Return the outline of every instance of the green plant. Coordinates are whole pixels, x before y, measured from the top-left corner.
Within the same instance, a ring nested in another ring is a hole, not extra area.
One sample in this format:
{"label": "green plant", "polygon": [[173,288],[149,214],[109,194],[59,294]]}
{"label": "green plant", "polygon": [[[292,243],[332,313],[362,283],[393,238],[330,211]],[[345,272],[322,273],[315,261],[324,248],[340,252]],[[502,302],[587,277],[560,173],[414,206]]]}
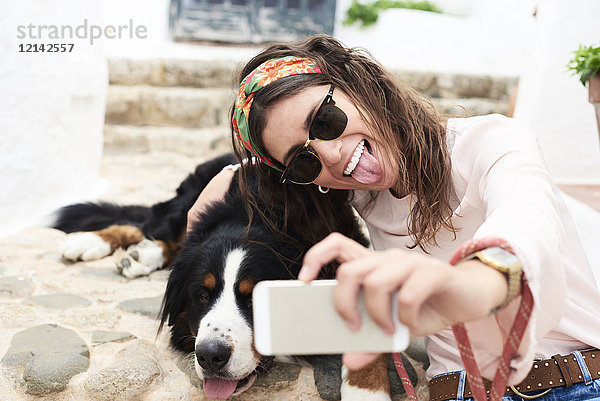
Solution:
{"label": "green plant", "polygon": [[394,8],[398,8],[411,9],[439,13],[443,12],[435,5],[428,1],[412,1],[390,0],[379,0],[369,3],[361,3],[357,0],[353,0],[351,5],[346,12],[346,18],[343,23],[345,25],[351,25],[359,21],[361,27],[365,27],[373,25],[377,22],[379,11]]}
{"label": "green plant", "polygon": [[574,71],[574,75],[579,74],[581,83],[585,86],[589,79],[600,72],[600,46],[596,47],[590,46],[586,47],[581,44],[578,49],[574,52],[574,56],[567,66],[570,70]]}

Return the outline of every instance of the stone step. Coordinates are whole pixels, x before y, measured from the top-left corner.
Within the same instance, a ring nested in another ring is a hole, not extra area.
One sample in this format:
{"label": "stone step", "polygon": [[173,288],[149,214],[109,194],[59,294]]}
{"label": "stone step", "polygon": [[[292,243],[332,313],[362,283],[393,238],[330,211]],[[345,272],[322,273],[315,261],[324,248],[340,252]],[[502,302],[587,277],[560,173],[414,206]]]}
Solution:
{"label": "stone step", "polygon": [[137,85],[170,86],[205,88],[212,87],[234,87],[235,70],[242,68],[242,64],[238,61],[224,60],[192,60],[170,59],[134,59],[110,58],[108,62],[110,84],[120,85]]}
{"label": "stone step", "polygon": [[229,127],[223,126],[210,128],[196,129],[180,127],[166,127],[119,125],[106,124],[104,128],[104,152],[108,155],[113,154],[132,153],[137,154],[159,152],[172,152],[196,158],[213,156],[231,151]]}
{"label": "stone step", "polygon": [[[108,91],[106,113],[105,120],[107,124],[115,125],[160,126],[165,127],[206,128],[228,125],[230,108],[233,103],[235,95],[233,89],[221,88],[160,87],[145,85],[111,85]],[[467,115],[479,115],[493,113],[500,113],[505,114],[507,110],[507,102],[503,100],[480,97],[465,97],[459,98],[441,97],[431,99],[436,107],[443,113],[462,116]],[[466,111],[456,105],[464,106]]]}
{"label": "stone step", "polygon": [[517,85],[518,78],[514,77],[500,77],[484,75],[475,75],[452,73],[439,73],[401,70],[392,70],[392,73],[401,81],[422,93],[433,98],[446,98],[450,99],[457,98],[480,98],[505,102],[507,101]]}
{"label": "stone step", "polygon": [[[169,86],[203,88],[221,87],[226,88],[233,88],[238,85],[237,77],[244,63],[237,60],[136,59],[113,58],[108,60],[110,83],[116,85],[136,85]],[[479,97],[506,101],[512,92],[517,82],[517,77],[498,77],[483,75],[475,75],[452,73],[442,73],[426,72],[391,69],[392,73],[401,80],[423,93],[432,97],[462,98]]]}
{"label": "stone step", "polygon": [[230,108],[234,99],[234,91],[226,88],[159,87],[147,85],[110,85],[108,89],[105,122],[111,124],[174,126],[190,128],[205,128],[223,125],[227,123]]}

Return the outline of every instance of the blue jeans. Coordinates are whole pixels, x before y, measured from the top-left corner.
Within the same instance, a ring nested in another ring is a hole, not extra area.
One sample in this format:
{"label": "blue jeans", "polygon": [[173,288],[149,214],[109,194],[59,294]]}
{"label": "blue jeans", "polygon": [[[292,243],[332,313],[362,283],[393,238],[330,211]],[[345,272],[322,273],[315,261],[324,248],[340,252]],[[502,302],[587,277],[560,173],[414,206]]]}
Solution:
{"label": "blue jeans", "polygon": [[[580,353],[576,351],[572,354],[577,358],[584,377],[584,382],[575,384],[568,388],[564,387],[553,388],[548,394],[535,399],[537,401],[600,401],[600,378],[592,380],[590,373],[582,358]],[[470,397],[465,399],[462,395],[466,381],[466,376],[465,371],[461,371],[458,391],[459,397],[449,401],[473,401],[474,399]],[[528,401],[525,399],[516,395],[502,397],[502,401]],[[535,395],[537,392],[527,392],[526,395]],[[443,375],[438,375],[438,377]]]}

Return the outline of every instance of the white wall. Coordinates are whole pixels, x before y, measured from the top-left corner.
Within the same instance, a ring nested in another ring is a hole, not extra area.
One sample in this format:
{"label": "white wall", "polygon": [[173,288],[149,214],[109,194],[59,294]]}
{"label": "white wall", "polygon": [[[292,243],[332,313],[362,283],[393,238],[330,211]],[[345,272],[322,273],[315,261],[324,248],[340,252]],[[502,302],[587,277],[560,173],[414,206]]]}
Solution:
{"label": "white wall", "polygon": [[600,147],[598,130],[593,106],[588,102],[588,90],[565,68],[579,44],[600,46],[600,0],[574,0],[566,2],[561,0],[546,0],[541,2],[538,10],[536,39],[531,49],[531,56],[526,64],[527,68],[521,79],[515,113],[515,117],[521,121],[537,134],[549,169],[557,181],[564,183],[591,183],[600,184]]}
{"label": "white wall", "polygon": [[168,25],[170,0],[104,0],[104,7],[103,14],[105,23],[113,25],[123,24],[127,24],[130,19],[133,19],[137,25],[144,25],[147,29],[147,38],[143,40],[130,39],[116,40],[107,40],[104,42],[105,52],[108,56],[115,55],[119,55],[126,56],[128,53],[133,55],[141,53],[147,54],[155,49],[158,44],[165,44],[170,43],[168,32]]}
{"label": "white wall", "polygon": [[84,40],[64,40],[63,43],[75,43],[72,53],[18,53],[18,44],[48,43],[48,40],[17,39],[17,26],[32,24],[80,25],[86,17],[89,23],[101,23],[102,2],[90,0],[54,0],[50,1],[20,0],[16,2],[3,1],[0,9],[0,111],[0,236],[18,231],[59,206],[72,201],[90,198],[98,194],[100,189],[99,170],[102,152],[102,137],[107,80],[107,71],[100,44],[91,46]]}
{"label": "white wall", "polygon": [[346,27],[342,25],[346,12],[352,0],[337,0],[335,36],[349,46],[364,47],[386,66],[420,71],[469,73],[476,74],[489,74],[503,76],[518,76],[522,71],[533,31],[532,1],[514,0],[437,0],[438,5],[447,13],[441,14],[411,10],[391,9],[380,12],[376,25],[362,29],[357,26]]}

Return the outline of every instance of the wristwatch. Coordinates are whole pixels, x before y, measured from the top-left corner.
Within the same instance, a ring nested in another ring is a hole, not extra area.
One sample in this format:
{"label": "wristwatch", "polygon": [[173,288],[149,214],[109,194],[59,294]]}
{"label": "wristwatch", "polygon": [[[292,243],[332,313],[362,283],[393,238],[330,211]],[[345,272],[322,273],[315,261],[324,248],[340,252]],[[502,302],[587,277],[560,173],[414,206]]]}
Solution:
{"label": "wristwatch", "polygon": [[501,309],[505,306],[518,295],[520,287],[522,275],[522,265],[519,259],[512,253],[500,247],[490,247],[474,253],[466,257],[465,260],[477,258],[483,263],[499,271],[505,275],[508,285],[508,290],[507,295],[502,304],[492,310],[490,314],[494,313]]}

